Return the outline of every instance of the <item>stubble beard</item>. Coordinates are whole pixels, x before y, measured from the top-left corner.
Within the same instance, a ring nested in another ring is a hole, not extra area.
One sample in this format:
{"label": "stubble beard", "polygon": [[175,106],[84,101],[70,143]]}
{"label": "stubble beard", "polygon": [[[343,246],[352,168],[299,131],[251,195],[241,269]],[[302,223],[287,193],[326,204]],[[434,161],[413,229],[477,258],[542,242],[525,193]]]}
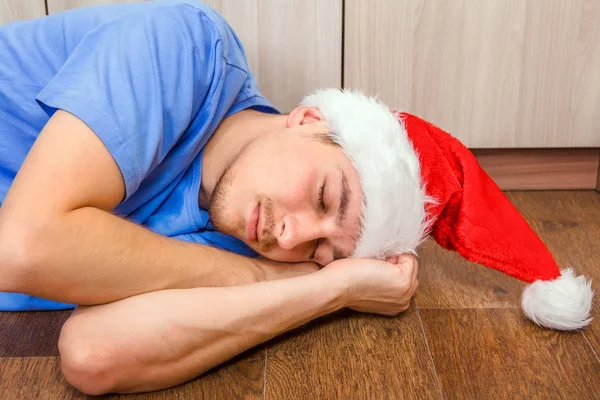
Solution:
{"label": "stubble beard", "polygon": [[264,223],[263,228],[260,233],[261,240],[258,247],[259,251],[263,253],[269,252],[277,243],[277,241],[273,234],[275,226],[273,207],[273,202],[269,197],[264,197],[261,201],[261,205],[264,209],[263,213]]}
{"label": "stubble beard", "polygon": [[228,166],[217,182],[209,203],[208,213],[212,224],[217,230],[223,233],[235,236],[235,228],[230,227],[231,219],[228,219],[226,213],[226,205],[230,196],[230,190],[235,179],[235,173],[231,170],[231,166]]}
{"label": "stubble beard", "polygon": [[[209,217],[213,226],[220,232],[239,238],[245,238],[246,220],[241,220],[237,226],[232,226],[232,215],[228,218],[226,206],[231,197],[230,190],[235,180],[235,174],[230,165],[218,180],[209,203]],[[278,243],[273,234],[275,225],[273,201],[269,198],[265,196],[259,200],[263,209],[262,215],[264,219],[263,228],[259,235],[262,240],[257,245],[257,250],[262,253],[268,252]]]}

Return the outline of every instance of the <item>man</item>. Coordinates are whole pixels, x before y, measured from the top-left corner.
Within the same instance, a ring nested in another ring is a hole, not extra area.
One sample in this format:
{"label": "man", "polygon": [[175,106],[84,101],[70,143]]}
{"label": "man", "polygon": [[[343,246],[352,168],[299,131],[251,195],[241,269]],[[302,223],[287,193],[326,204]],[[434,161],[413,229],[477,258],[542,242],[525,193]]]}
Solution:
{"label": "man", "polygon": [[369,117],[361,130],[392,123],[383,106],[357,94],[326,91],[308,98],[288,115],[282,115],[261,95],[247,65],[241,44],[224,20],[211,9],[196,1],[160,1],[74,10],[31,21],[10,24],[0,28],[0,262],[0,306],[2,310],[58,309],[79,306],[64,326],[58,343],[65,379],[85,393],[152,391],[185,382],[243,351],[299,325],[343,307],[392,316],[406,309],[417,287],[417,264],[413,256],[361,258],[372,253],[375,244],[363,240],[373,228],[365,225],[366,201],[362,183],[369,182],[331,134],[331,124],[321,111],[330,106],[364,107]]}

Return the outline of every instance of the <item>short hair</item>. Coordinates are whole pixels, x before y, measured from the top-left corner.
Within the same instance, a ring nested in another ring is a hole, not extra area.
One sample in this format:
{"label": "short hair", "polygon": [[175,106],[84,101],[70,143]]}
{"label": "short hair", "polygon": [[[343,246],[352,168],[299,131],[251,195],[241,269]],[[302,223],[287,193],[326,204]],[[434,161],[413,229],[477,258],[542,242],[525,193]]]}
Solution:
{"label": "short hair", "polygon": [[340,147],[339,143],[335,140],[335,135],[333,132],[327,131],[329,132],[318,132],[313,134],[313,138],[319,142],[323,144],[331,146]]}

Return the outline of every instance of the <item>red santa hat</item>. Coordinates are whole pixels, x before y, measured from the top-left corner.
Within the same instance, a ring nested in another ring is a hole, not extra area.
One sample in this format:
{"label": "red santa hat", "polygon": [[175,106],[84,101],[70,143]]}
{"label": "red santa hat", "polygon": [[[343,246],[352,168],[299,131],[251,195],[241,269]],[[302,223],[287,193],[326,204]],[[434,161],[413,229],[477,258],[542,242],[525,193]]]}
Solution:
{"label": "red santa hat", "polygon": [[584,276],[576,277],[571,268],[561,271],[547,248],[508,199],[479,165],[473,154],[458,140],[430,123],[410,114],[393,112],[376,99],[354,91],[341,91],[337,89],[322,89],[304,99],[302,105],[318,108],[331,131],[332,138],[339,144],[358,172],[363,190],[362,229],[353,258],[380,258],[405,253],[415,253],[420,243],[430,236],[442,247],[458,252],[463,258],[498,270],[508,275],[529,283],[522,295],[522,309],[529,319],[541,326],[559,330],[574,330],[584,327],[591,321],[589,317],[593,295],[590,282]]}

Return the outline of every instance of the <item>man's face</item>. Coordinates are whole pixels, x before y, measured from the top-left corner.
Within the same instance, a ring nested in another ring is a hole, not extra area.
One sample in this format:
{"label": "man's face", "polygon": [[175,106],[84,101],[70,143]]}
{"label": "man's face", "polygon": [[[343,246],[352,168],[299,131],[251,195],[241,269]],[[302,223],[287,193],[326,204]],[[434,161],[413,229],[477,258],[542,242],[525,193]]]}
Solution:
{"label": "man's face", "polygon": [[286,128],[263,135],[248,145],[220,178],[211,199],[209,212],[213,225],[220,231],[240,239],[260,254],[272,260],[287,262],[299,262],[311,260],[325,265],[336,259],[350,256],[355,248],[360,230],[360,217],[362,194],[358,174],[341,148],[323,139],[327,130],[321,121],[304,118]]}

